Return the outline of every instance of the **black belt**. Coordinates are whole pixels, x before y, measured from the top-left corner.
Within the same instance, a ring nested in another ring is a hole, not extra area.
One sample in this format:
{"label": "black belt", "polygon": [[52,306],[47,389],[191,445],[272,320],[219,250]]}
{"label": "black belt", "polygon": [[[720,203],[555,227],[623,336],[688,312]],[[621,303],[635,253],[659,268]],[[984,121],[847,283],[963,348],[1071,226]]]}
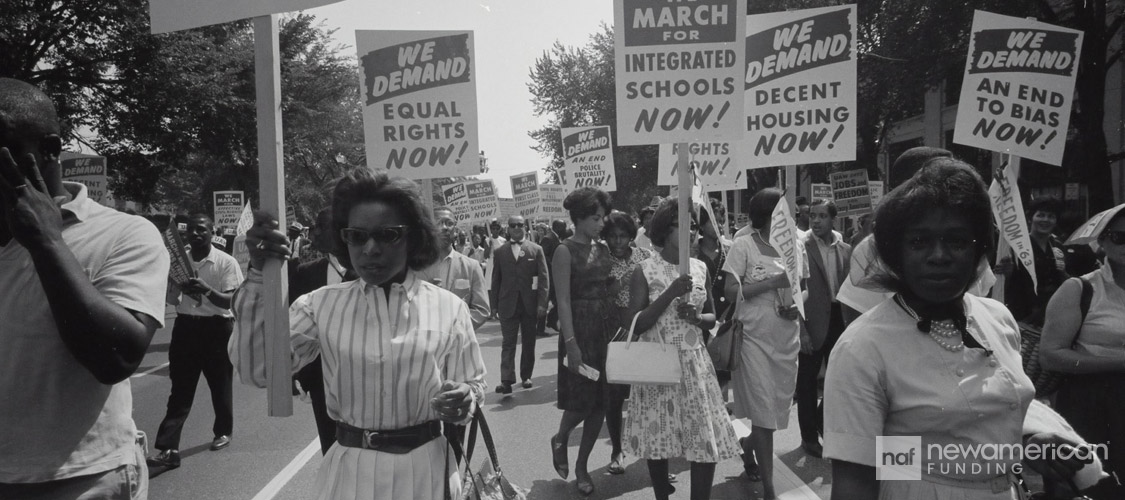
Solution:
{"label": "black belt", "polygon": [[365,430],[340,422],[336,422],[336,440],[343,446],[381,451],[396,454],[405,454],[431,441],[441,435],[441,423],[435,420],[396,430]]}

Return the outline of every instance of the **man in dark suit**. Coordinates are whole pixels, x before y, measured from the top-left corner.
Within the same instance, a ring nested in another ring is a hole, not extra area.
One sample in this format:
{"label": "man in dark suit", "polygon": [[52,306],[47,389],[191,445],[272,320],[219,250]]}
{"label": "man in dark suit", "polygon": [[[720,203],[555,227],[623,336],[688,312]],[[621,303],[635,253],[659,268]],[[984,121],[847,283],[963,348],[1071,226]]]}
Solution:
{"label": "man in dark suit", "polygon": [[[353,280],[357,277],[353,271],[346,269],[335,257],[331,251],[333,244],[331,221],[332,217],[331,209],[327,208],[318,213],[316,223],[309,229],[313,248],[326,256],[318,259],[298,265],[291,261],[289,276],[289,299],[291,304],[300,296],[325,286]],[[335,442],[336,424],[327,413],[323,380],[322,364],[319,357],[294,374],[294,377],[308,394],[313,408],[313,412],[323,453],[325,454]]]}
{"label": "man in dark suit", "polygon": [[801,325],[801,350],[799,358],[796,392],[798,408],[798,419],[802,437],[802,446],[811,456],[820,457],[822,453],[819,435],[823,426],[823,410],[818,404],[818,377],[822,364],[827,364],[829,353],[844,330],[844,319],[840,304],[835,297],[849,270],[851,248],[833,228],[838,211],[831,200],[817,199],[808,207],[810,231],[805,235],[804,244],[809,260],[810,275],[807,281],[808,297],[805,303],[805,318]]}
{"label": "man in dark suit", "polygon": [[538,318],[546,316],[548,303],[549,277],[547,262],[542,247],[526,239],[526,224],[523,216],[511,216],[508,221],[509,240],[497,249],[493,255],[494,269],[492,276],[491,301],[498,313],[503,338],[501,357],[501,384],[495,389],[500,394],[510,394],[515,381],[515,352],[518,334],[522,331],[522,346],[520,366],[520,373],[523,388],[530,388],[535,357],[536,326]]}
{"label": "man in dark suit", "polygon": [[[548,267],[548,273],[550,278],[550,282],[554,283],[552,262],[555,251],[560,244],[566,229],[566,222],[561,219],[555,219],[552,223],[550,229],[544,232],[540,244],[543,250]],[[553,293],[549,293],[549,310],[545,318],[538,321],[537,330],[540,336],[546,336],[545,331],[546,326],[559,332],[557,306],[555,302],[555,297]]]}

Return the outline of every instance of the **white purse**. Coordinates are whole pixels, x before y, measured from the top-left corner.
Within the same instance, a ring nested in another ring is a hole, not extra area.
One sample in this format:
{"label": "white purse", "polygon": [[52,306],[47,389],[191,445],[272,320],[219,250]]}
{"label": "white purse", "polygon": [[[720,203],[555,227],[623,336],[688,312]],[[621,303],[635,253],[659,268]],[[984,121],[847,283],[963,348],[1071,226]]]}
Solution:
{"label": "white purse", "polygon": [[621,384],[674,385],[682,382],[682,369],[680,363],[680,348],[664,343],[662,336],[660,342],[632,342],[639,313],[634,316],[624,341],[613,341],[609,343],[606,365],[606,375],[609,383]]}

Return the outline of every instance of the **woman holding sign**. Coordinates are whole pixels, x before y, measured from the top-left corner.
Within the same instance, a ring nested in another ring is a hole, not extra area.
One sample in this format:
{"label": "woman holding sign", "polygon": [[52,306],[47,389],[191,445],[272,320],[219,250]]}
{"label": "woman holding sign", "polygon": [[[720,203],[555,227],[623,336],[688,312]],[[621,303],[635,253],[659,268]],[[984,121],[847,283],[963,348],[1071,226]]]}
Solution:
{"label": "woman holding sign", "polygon": [[[965,293],[976,279],[991,240],[991,210],[983,181],[973,168],[958,160],[943,157],[928,161],[919,173],[887,195],[877,210],[874,237],[878,255],[888,271],[877,279],[896,292],[849,325],[831,354],[824,390],[825,423],[824,456],[833,460],[833,498],[850,500],[897,499],[1014,499],[1011,471],[1018,470],[1022,445],[1056,446],[1057,454],[1071,459],[1026,461],[1049,479],[1066,480],[1088,455],[1073,448],[1081,442],[1061,418],[1040,404],[1033,404],[1034,388],[1021,366],[1019,329],[1010,312],[999,302]],[[980,445],[1013,451],[970,456],[942,453],[940,449],[980,449]],[[922,480],[878,480],[880,473],[885,478],[918,478]]]}
{"label": "woman holding sign", "polygon": [[[734,415],[739,418],[750,418],[753,432],[742,444],[745,472],[751,481],[762,481],[764,497],[770,500],[776,496],[772,479],[773,431],[787,428],[790,406],[796,389],[797,361],[800,349],[798,311],[791,297],[790,286],[782,259],[770,243],[771,216],[783,193],[779,189],[770,188],[759,191],[751,200],[748,209],[752,232],[736,239],[726,259],[724,271],[728,273],[726,291],[728,302],[737,304],[735,314],[743,326],[743,340],[739,370],[732,375]],[[800,252],[804,245],[797,245]]]}

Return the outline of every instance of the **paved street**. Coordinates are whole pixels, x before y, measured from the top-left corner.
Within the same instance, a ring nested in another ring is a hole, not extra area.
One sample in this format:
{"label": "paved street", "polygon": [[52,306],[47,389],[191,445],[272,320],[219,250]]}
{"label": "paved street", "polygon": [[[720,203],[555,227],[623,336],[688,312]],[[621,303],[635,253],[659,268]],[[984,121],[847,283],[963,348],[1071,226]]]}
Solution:
{"label": "paved street", "polygon": [[[267,417],[266,391],[236,384],[234,390],[235,430],[231,447],[217,452],[209,451],[213,414],[206,386],[201,379],[192,413],[185,427],[182,440],[183,466],[155,477],[149,486],[152,500],[239,499],[266,499],[305,500],[313,497],[315,475],[321,459],[310,406],[295,399],[293,416],[286,418]],[[498,381],[500,346],[499,323],[489,322],[477,333],[489,371],[489,392],[484,409],[494,432],[502,469],[513,482],[530,490],[529,500],[582,499],[575,487],[572,474],[569,482],[559,479],[551,466],[548,439],[556,430],[561,413],[555,406],[557,334],[538,340],[538,362],[533,389],[519,389],[505,398],[491,391]],[[777,433],[775,449],[785,467],[777,467],[774,476],[781,499],[828,499],[830,490],[828,462],[808,457],[801,451],[794,407],[790,429]],[[170,388],[166,367],[171,321],[168,327],[158,332],[140,371],[132,380],[136,424],[152,438],[162,417]],[[644,462],[627,457],[625,476],[610,476],[604,472],[611,453],[604,427],[603,436],[590,459],[596,490],[588,499],[653,499]],[[718,500],[761,498],[754,484],[741,477],[741,462],[734,458],[718,465],[712,498]],[[673,460],[670,467],[680,480],[674,499],[689,499],[687,461]],[[572,434],[569,452],[572,469],[581,428]]]}

